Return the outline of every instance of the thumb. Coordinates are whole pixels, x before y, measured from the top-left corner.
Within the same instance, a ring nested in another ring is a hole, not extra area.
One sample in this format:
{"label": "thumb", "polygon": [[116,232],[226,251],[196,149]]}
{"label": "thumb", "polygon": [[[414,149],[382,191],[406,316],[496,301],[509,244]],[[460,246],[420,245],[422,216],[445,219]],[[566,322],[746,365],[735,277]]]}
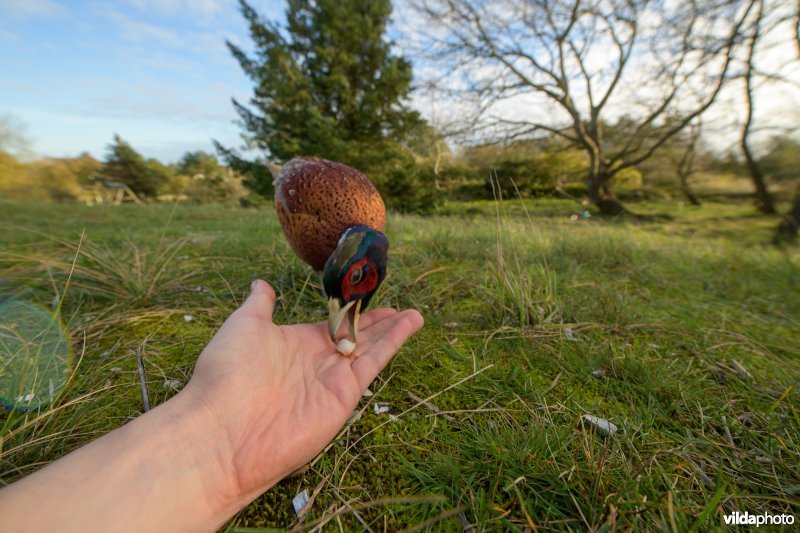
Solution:
{"label": "thumb", "polygon": [[244,311],[255,314],[267,319],[271,319],[274,309],[276,299],[276,295],[272,287],[265,281],[258,279],[252,282],[250,294],[244,303],[240,308]]}

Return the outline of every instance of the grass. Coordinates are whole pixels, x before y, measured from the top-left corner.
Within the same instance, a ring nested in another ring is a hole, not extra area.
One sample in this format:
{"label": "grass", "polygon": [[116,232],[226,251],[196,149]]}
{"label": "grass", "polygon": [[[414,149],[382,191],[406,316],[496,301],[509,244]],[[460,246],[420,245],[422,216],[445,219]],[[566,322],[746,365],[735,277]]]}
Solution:
{"label": "grass", "polygon": [[[565,200],[449,203],[434,217],[390,216],[391,272],[375,304],[421,309],[427,324],[382,373],[351,424],[305,474],[285,480],[241,512],[226,529],[288,528],[296,524],[290,501],[302,489],[318,493],[304,525],[329,529],[395,530],[408,528],[456,531],[466,527],[510,530],[595,529],[678,530],[719,528],[724,513],[738,511],[800,514],[800,334],[800,251],[768,246],[776,221],[738,203],[709,203],[698,209],[665,202],[635,204],[640,219],[569,219],[580,210]],[[68,382],[46,411],[1,413],[0,483],[10,483],[142,412],[134,351],[142,347],[151,405],[165,401],[188,379],[199,351],[240,301],[255,276],[269,280],[278,292],[277,321],[322,320],[325,312],[315,278],[288,248],[272,211],[162,205],[106,207],[1,204],[4,220],[0,227],[0,293],[46,305],[58,298],[72,339],[74,365]],[[608,440],[577,427],[583,413],[606,417],[624,431]],[[395,419],[374,415],[374,402],[387,402]]]}

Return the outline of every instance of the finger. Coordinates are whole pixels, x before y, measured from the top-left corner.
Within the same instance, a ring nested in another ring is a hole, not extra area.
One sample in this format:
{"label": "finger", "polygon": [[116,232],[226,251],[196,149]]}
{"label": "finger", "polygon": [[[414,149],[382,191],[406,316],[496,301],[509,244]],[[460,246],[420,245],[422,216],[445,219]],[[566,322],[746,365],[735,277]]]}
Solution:
{"label": "finger", "polygon": [[377,308],[361,315],[360,320],[360,331],[364,331],[371,326],[397,314],[396,310],[389,308]]}
{"label": "finger", "polygon": [[359,344],[364,346],[364,351],[370,348],[375,341],[385,336],[388,331],[402,318],[408,318],[409,314],[419,315],[418,311],[410,310],[405,310],[401,312],[387,313],[386,316],[378,315],[377,320],[373,318],[369,326],[365,328],[360,328],[361,332],[359,339]]}
{"label": "finger", "polygon": [[410,336],[417,332],[424,325],[424,320],[421,314],[415,310],[406,310],[384,321],[386,326],[381,332],[376,333],[374,337],[364,351],[352,364],[352,369],[362,389],[368,386]]}
{"label": "finger", "polygon": [[[358,341],[356,346],[362,346],[366,347],[370,345],[373,338],[382,334],[391,326],[392,319],[399,313],[395,310],[390,308],[381,308],[369,312],[361,316],[359,330],[357,336]],[[325,329],[323,335],[327,341],[326,345],[332,345],[330,342],[326,323],[322,323],[319,327]]]}
{"label": "finger", "polygon": [[[327,321],[311,324],[301,324],[290,326],[292,328],[296,328],[303,339],[310,343],[315,343],[324,347],[323,352],[327,354],[334,345],[330,340]],[[368,312],[361,316],[360,320],[359,335],[359,342],[367,342],[370,337],[370,331],[378,324],[397,314],[396,310],[388,308],[380,308]]]}
{"label": "finger", "polygon": [[273,288],[265,281],[258,279],[252,282],[250,294],[240,309],[246,312],[255,314],[261,318],[271,320],[274,309],[276,298]]}

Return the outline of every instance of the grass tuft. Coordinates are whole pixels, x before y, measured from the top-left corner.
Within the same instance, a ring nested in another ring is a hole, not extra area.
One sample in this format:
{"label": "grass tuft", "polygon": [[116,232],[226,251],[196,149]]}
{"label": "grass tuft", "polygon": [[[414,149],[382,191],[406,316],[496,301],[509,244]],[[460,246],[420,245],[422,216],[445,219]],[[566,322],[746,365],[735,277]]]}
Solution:
{"label": "grass tuft", "polygon": [[[738,511],[800,514],[800,336],[800,250],[769,247],[774,221],[743,204],[708,202],[699,210],[665,202],[644,202],[635,206],[645,217],[614,220],[571,216],[585,209],[565,200],[446,203],[437,216],[391,215],[387,231],[391,244],[389,275],[374,304],[421,309],[427,325],[386,368],[348,426],[303,475],[285,480],[233,518],[227,528],[422,530],[679,530],[720,528],[723,514]],[[258,276],[272,282],[278,296],[275,319],[282,323],[326,318],[317,278],[290,252],[272,210],[156,205],[108,207],[1,204],[8,221],[0,226],[0,294],[46,306],[57,303],[79,361],[57,399],[37,412],[0,412],[0,484],[11,482],[142,413],[135,354],[140,348],[152,405],[166,401],[188,379],[199,352]],[[584,413],[607,418],[623,431],[607,440],[577,426]],[[297,524],[290,502],[298,491],[318,489],[313,507],[303,523]],[[374,414],[374,402],[387,403],[394,418]]]}

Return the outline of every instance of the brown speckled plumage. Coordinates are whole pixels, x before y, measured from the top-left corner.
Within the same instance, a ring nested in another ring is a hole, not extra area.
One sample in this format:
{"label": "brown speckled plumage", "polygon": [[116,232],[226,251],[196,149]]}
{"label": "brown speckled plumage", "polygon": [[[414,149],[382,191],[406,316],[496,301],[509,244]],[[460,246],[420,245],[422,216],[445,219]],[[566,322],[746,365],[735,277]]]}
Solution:
{"label": "brown speckled plumage", "polygon": [[299,257],[318,271],[322,270],[326,261],[335,249],[341,232],[347,227],[362,224],[381,231],[385,228],[386,216],[385,205],[376,188],[365,175],[353,168],[340,163],[312,157],[301,157],[290,160],[284,165],[275,179],[275,205],[281,225],[292,248]]}

